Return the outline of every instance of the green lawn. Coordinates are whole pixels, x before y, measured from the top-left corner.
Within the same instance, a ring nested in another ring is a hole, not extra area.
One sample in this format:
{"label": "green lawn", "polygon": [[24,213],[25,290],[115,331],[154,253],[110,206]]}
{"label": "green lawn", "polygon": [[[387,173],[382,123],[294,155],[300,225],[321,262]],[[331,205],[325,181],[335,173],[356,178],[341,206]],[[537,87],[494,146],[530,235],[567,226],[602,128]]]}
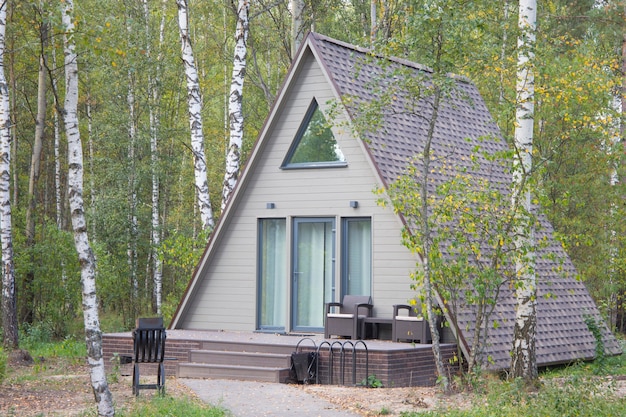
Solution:
{"label": "green lawn", "polygon": [[[484,378],[475,383],[477,393],[471,407],[466,410],[443,410],[424,413],[403,413],[403,417],[445,416],[450,417],[611,417],[626,417],[626,384],[620,377],[626,376],[626,354],[620,356],[605,358],[591,362],[580,363],[543,370],[540,375],[540,382],[537,387],[529,388],[520,381],[505,381],[494,378]],[[622,393],[618,390],[620,382],[622,386]]]}

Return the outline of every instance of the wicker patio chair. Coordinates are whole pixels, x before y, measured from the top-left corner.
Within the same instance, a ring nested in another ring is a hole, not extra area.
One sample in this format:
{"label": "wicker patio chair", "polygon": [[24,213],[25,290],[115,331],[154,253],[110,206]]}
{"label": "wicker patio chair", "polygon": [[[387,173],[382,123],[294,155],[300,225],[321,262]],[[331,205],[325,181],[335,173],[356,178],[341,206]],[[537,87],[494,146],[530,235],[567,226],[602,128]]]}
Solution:
{"label": "wicker patio chair", "polygon": [[432,339],[430,331],[429,322],[416,312],[416,307],[403,304],[393,305],[392,336],[392,341],[397,342],[401,340],[413,341],[425,344],[432,343]]}
{"label": "wicker patio chair", "polygon": [[349,337],[352,339],[360,339],[364,337],[365,329],[364,317],[371,317],[373,307],[371,297],[369,296],[345,295],[341,303],[333,302],[326,304],[325,327],[325,338],[330,338],[331,335]]}

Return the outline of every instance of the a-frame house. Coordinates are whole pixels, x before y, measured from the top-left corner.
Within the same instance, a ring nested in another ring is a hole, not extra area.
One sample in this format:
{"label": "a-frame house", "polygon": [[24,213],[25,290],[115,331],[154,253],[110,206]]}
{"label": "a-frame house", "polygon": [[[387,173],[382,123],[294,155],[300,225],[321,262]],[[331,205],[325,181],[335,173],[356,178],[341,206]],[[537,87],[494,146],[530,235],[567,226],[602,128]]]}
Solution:
{"label": "a-frame house", "polygon": [[[211,238],[172,321],[171,329],[245,331],[306,334],[323,333],[325,302],[340,301],[344,294],[372,295],[375,317],[392,317],[392,305],[404,303],[415,296],[409,276],[420,260],[400,243],[404,220],[390,209],[379,206],[373,190],[392,183],[405,169],[409,160],[421,153],[432,107],[426,99],[416,104],[400,92],[381,112],[378,127],[369,133],[352,128],[360,104],[373,100],[392,79],[385,71],[413,72],[416,79],[429,80],[429,69],[400,59],[388,59],[383,67],[365,50],[311,32],[304,41],[257,140],[235,190]],[[540,281],[538,304],[537,354],[539,366],[595,357],[596,340],[584,321],[587,316],[599,319],[599,312],[583,283],[576,280],[574,267],[560,245],[554,241],[550,224],[542,217],[540,232],[551,242],[538,253],[537,273]],[[440,107],[432,145],[436,153],[467,157],[477,144],[493,152],[507,147],[475,86],[466,80],[452,76],[455,92],[447,96]],[[484,366],[503,369],[509,365],[514,311],[513,295],[504,291],[494,314],[500,324],[489,333]],[[472,309],[459,307],[457,311],[447,311],[447,320],[458,322],[457,342],[466,354],[471,341]],[[619,344],[602,323],[603,344],[608,354],[620,354]],[[491,173],[501,185],[511,181],[501,168]],[[562,264],[541,255],[551,252]]]}

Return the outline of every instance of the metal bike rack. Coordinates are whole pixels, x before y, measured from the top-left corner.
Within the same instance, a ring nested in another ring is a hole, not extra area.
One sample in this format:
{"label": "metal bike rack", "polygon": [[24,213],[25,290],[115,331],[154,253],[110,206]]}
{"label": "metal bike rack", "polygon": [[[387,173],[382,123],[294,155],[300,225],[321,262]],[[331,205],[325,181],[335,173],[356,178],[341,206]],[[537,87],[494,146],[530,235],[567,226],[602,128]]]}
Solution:
{"label": "metal bike rack", "polygon": [[352,385],[357,385],[356,379],[357,361],[357,346],[362,345],[365,351],[366,359],[365,378],[367,379],[369,372],[369,354],[367,346],[365,342],[361,340],[355,342],[349,341],[335,341],[331,343],[327,341],[322,342],[317,348],[317,358],[318,356],[316,375],[316,383],[319,383],[319,363],[320,351],[323,346],[327,345],[329,354],[329,367],[328,384],[333,385],[333,375],[335,351],[338,350],[339,355],[341,375],[340,377],[341,385],[345,385],[345,364],[346,346],[349,346],[349,349],[352,355]]}

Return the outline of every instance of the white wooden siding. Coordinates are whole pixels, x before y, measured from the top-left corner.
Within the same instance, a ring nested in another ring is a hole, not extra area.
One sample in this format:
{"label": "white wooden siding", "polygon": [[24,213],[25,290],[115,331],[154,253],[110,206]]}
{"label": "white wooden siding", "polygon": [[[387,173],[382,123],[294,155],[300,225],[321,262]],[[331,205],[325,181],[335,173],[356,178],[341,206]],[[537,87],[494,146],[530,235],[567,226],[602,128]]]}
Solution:
{"label": "white wooden siding", "polygon": [[[213,246],[199,273],[198,280],[176,327],[191,329],[220,329],[238,331],[251,331],[256,329],[257,295],[257,223],[259,218],[285,218],[289,220],[297,216],[336,217],[338,231],[341,217],[372,217],[373,261],[373,297],[376,316],[391,317],[393,304],[404,303],[413,296],[409,274],[415,268],[416,260],[400,242],[401,223],[391,209],[383,209],[376,204],[377,196],[372,192],[380,183],[363,146],[344,128],[332,128],[336,139],[349,165],[344,168],[298,169],[281,170],[280,167],[313,98],[317,99],[321,109],[326,110],[328,101],[336,98],[312,53],[302,59],[302,69],[287,91],[266,136],[259,141],[261,148],[249,172],[241,179],[243,188],[230,211],[231,216],[224,225],[220,239]],[[336,244],[336,283],[340,286],[341,258],[340,243]],[[353,199],[359,202],[357,210],[348,206]],[[266,209],[266,203],[275,203],[275,209]],[[287,234],[292,228],[288,223]]]}

